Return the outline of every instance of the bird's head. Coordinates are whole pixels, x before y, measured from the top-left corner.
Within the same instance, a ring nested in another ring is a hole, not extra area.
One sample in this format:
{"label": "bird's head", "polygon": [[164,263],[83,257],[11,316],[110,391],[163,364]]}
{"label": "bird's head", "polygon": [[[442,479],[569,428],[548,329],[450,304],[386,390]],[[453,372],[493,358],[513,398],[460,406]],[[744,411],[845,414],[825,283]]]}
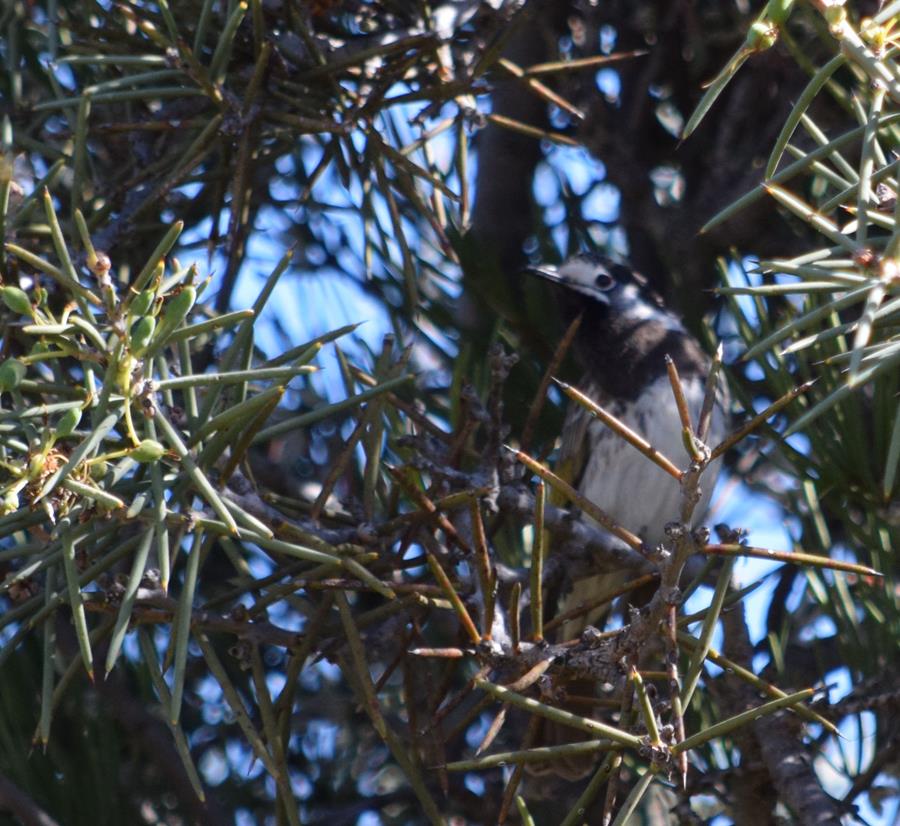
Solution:
{"label": "bird's head", "polygon": [[593,252],[583,252],[570,257],[558,266],[544,265],[529,267],[528,272],[554,284],[563,312],[571,318],[583,313],[586,317],[614,326],[632,327],[643,322],[655,322],[667,328],[682,327],[677,318],[666,309],[660,298],[648,285],[647,280],[628,266]]}

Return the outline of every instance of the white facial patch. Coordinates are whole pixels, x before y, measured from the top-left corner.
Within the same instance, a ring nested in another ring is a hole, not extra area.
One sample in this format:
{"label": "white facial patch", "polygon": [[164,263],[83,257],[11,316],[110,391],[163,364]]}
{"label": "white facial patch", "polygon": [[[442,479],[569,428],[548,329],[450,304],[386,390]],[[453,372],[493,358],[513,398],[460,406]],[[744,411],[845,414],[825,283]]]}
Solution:
{"label": "white facial patch", "polygon": [[683,326],[675,317],[658,306],[652,301],[642,296],[640,289],[635,284],[626,284],[618,288],[619,293],[614,300],[614,304],[622,314],[637,322],[644,321],[655,321],[661,324],[667,329],[680,332],[684,330]]}
{"label": "white facial patch", "polygon": [[[598,276],[609,271],[601,264],[582,258],[574,258],[563,263],[558,270],[557,274],[560,280],[573,289],[586,295],[596,298],[604,296],[606,291],[599,289],[596,285],[596,280]],[[606,301],[605,296],[601,300]]]}

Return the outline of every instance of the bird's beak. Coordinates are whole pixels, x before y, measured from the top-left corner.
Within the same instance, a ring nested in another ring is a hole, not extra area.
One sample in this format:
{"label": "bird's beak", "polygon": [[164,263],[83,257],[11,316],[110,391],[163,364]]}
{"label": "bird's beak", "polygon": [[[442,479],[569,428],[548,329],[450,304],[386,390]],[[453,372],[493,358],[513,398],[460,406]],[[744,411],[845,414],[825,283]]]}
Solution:
{"label": "bird's beak", "polygon": [[530,274],[555,283],[560,283],[561,281],[557,268],[551,265],[541,265],[537,266],[528,266],[525,271]]}

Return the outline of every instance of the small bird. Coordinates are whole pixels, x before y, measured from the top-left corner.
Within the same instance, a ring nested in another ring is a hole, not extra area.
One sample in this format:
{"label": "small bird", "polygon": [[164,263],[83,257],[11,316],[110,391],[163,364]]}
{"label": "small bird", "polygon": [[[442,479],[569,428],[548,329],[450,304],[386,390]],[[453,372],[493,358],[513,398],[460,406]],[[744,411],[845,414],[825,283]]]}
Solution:
{"label": "small bird", "polygon": [[[580,314],[583,319],[573,344],[576,360],[584,372],[578,384],[579,389],[650,442],[678,465],[686,464],[682,430],[664,360],[669,355],[678,370],[692,419],[695,425],[702,406],[710,360],[693,337],[642,277],[628,266],[592,252],[575,254],[558,267],[537,266],[528,271],[554,284],[564,320],[568,323]],[[680,516],[680,489],[675,480],[578,405],[572,405],[566,417],[559,462],[569,465],[571,480],[578,490],[651,547],[665,540],[664,525]],[[727,424],[725,389],[720,390],[706,441],[714,445],[725,436]],[[715,463],[704,473],[702,498],[693,514],[701,519],[708,506],[720,463]]]}
{"label": "small bird", "polygon": [[[564,322],[570,323],[580,314],[581,323],[573,343],[574,356],[583,373],[577,388],[619,419],[680,467],[688,465],[681,424],[667,372],[666,355],[672,359],[678,370],[693,424],[700,416],[711,359],[640,274],[627,265],[590,251],[572,256],[559,266],[536,266],[528,271],[553,284]],[[583,408],[570,403],[563,430],[559,466],[576,489],[621,525],[639,536],[649,549],[665,541],[664,525],[680,518],[681,492],[678,482]],[[626,577],[616,572],[576,579],[558,614],[622,584]],[[706,441],[714,446],[727,434],[727,392],[723,386],[714,405]],[[692,515],[695,523],[704,517],[721,463],[716,460],[702,475],[702,496]],[[597,613],[563,624],[560,641],[577,637],[586,625],[598,623]],[[583,773],[567,770],[553,772],[573,779]],[[623,541],[609,535],[610,545],[621,545]],[[577,739],[569,729],[563,741]]]}

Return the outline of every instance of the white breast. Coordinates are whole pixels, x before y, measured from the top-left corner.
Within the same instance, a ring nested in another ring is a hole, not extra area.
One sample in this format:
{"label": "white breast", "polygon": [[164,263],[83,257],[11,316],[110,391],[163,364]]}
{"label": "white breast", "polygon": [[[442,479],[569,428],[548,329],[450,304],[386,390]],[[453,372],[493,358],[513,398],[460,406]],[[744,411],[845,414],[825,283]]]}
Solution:
{"label": "white breast", "polygon": [[[645,457],[601,422],[593,419],[588,428],[588,456],[578,490],[623,526],[635,533],[652,546],[665,540],[664,525],[680,518],[681,496],[680,485],[675,479]],[[688,467],[689,461],[683,444],[680,420],[668,378],[662,375],[633,405],[614,405],[609,410],[680,468]],[[722,460],[717,460],[706,469],[701,478],[702,497],[694,511],[693,522],[700,525],[706,512]],[[698,419],[704,396],[704,383],[699,377],[682,380],[686,399],[694,424]],[[707,441],[713,446],[725,437],[727,424],[724,412],[718,406],[714,412]]]}

